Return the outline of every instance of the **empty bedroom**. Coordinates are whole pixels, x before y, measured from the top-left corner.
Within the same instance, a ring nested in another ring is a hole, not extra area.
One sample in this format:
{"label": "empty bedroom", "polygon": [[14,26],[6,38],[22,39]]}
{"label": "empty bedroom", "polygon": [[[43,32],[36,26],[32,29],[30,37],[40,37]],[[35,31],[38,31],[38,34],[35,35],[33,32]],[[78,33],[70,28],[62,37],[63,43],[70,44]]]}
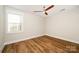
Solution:
{"label": "empty bedroom", "polygon": [[0,52],[3,53],[79,53],[79,5],[0,5]]}

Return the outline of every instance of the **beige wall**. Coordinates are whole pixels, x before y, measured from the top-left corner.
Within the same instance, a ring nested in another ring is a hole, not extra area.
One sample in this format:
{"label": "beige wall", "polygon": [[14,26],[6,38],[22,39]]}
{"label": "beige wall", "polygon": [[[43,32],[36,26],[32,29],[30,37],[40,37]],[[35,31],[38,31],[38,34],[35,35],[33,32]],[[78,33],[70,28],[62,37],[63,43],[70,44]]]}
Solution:
{"label": "beige wall", "polygon": [[4,36],[3,38],[4,30],[4,18],[3,16],[4,12],[3,14],[4,9],[3,11],[3,6],[0,6],[0,52],[1,52],[4,45]]}
{"label": "beige wall", "polygon": [[35,37],[44,35],[44,21],[42,17],[37,16],[33,14],[29,14],[25,12],[24,13],[24,14],[23,27],[24,25],[23,30],[23,32],[21,33],[6,33],[5,36],[5,44],[14,42],[19,41],[25,39],[27,39]]}
{"label": "beige wall", "polygon": [[78,8],[75,8],[71,9],[68,10],[67,8],[66,10],[62,12],[58,12],[58,13],[52,16],[51,16],[46,20],[47,24],[45,25],[47,25],[46,30],[47,33],[45,34],[48,34],[50,36],[54,36],[64,38],[69,41],[71,41],[79,43],[79,9]]}
{"label": "beige wall", "polygon": [[[3,11],[4,10],[3,7],[0,6],[0,16],[1,14],[0,19],[0,44],[2,47],[2,43],[5,42],[5,44],[6,44],[22,40],[26,38],[27,39],[34,37],[41,36],[45,34],[48,34],[50,36],[56,36],[61,38],[65,38],[66,40],[75,42],[79,43],[79,9],[75,8],[70,10],[66,10],[62,12],[57,12],[59,13],[52,15],[54,16],[49,16],[48,18],[44,18],[37,16],[33,14],[29,14],[24,12],[24,21],[23,19],[24,23],[23,26],[24,24],[23,30],[25,30],[21,33],[16,33],[12,34],[14,33],[9,34],[11,33],[6,33],[5,30],[4,29],[6,28],[4,28],[6,25],[3,19],[3,18],[6,16],[2,14],[4,14]],[[5,38],[4,42],[3,40],[3,35]],[[4,33],[5,32],[5,36]]]}

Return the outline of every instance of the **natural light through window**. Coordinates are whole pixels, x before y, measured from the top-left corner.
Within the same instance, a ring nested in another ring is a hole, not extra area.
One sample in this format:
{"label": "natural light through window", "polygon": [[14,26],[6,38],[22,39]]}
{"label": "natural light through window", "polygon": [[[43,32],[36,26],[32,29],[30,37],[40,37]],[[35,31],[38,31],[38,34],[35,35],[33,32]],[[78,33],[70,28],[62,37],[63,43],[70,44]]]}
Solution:
{"label": "natural light through window", "polygon": [[7,13],[8,23],[8,28],[7,28],[9,33],[10,33],[22,32],[22,19],[23,21],[22,17],[23,19],[22,15],[17,14],[13,13]]}

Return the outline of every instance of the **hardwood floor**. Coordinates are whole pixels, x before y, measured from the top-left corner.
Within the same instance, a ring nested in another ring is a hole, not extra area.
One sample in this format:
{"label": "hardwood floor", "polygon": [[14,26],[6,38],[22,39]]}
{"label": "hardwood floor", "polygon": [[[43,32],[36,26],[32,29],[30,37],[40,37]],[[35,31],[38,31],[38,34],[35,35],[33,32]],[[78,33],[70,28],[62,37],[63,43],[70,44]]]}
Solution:
{"label": "hardwood floor", "polygon": [[71,52],[78,53],[79,51],[79,44],[74,43],[66,41],[56,38],[51,37],[44,35],[46,36],[43,36],[35,38],[28,40],[23,41],[11,44],[5,46],[2,52],[5,53],[73,53]]}

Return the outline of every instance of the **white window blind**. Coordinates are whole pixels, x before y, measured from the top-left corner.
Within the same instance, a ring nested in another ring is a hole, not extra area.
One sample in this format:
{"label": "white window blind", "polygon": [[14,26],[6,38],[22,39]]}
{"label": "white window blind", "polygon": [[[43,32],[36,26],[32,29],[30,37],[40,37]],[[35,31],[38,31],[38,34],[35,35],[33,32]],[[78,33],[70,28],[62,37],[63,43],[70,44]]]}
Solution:
{"label": "white window blind", "polygon": [[14,11],[12,13],[11,9],[9,13],[8,11],[6,15],[7,15],[7,29],[8,33],[11,33],[22,32],[23,28],[23,15],[19,14],[16,13],[18,12],[13,13]]}

